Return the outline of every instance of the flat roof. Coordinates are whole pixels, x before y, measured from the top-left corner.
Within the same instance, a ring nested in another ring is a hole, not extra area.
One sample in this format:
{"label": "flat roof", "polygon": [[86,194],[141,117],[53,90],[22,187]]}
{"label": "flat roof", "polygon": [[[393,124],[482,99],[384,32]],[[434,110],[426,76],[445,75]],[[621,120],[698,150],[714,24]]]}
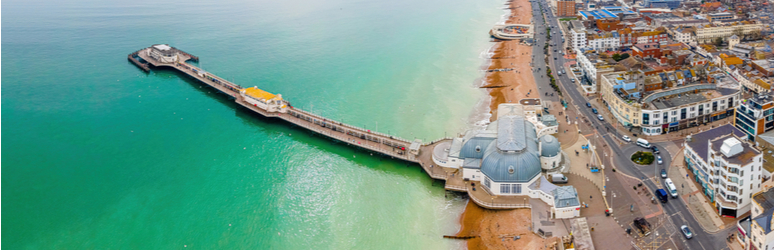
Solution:
{"label": "flat roof", "polygon": [[171,47],[165,44],[157,44],[159,45],[154,45],[153,47],[159,50],[164,50],[162,51],[170,50],[171,48]]}
{"label": "flat roof", "polygon": [[251,96],[258,99],[270,100],[274,98],[276,95],[270,93],[263,90],[259,89],[256,87],[253,87],[249,88],[243,89],[247,95]]}
{"label": "flat roof", "polygon": [[669,108],[676,107],[688,104],[705,101],[708,99],[704,95],[698,94],[694,94],[684,95],[684,94],[679,97],[665,98],[654,100],[652,103],[656,108],[661,109],[665,109]]}

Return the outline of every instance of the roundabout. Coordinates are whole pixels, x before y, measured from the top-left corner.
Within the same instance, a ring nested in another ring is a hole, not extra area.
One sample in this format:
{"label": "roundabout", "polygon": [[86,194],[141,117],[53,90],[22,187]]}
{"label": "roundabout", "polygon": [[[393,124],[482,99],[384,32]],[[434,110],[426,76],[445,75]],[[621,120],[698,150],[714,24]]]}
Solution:
{"label": "roundabout", "polygon": [[639,165],[651,165],[655,159],[655,156],[650,152],[642,151],[638,151],[631,155],[631,161]]}

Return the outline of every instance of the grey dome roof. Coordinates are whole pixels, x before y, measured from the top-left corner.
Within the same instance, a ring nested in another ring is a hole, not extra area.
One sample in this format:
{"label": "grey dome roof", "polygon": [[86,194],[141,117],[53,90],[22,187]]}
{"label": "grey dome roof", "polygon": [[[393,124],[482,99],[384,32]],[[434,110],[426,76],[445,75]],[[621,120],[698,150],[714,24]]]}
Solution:
{"label": "grey dome roof", "polygon": [[540,138],[540,142],[542,143],[541,148],[541,156],[546,157],[551,157],[555,156],[559,154],[561,150],[561,147],[559,142],[554,136],[550,135],[545,135]]}
{"label": "grey dome roof", "polygon": [[[519,143],[524,143],[522,150],[511,150],[505,151],[499,150],[501,143],[497,141],[503,138],[498,135],[498,139],[491,142],[486,149],[484,153],[481,165],[481,172],[485,174],[490,180],[497,182],[527,182],[541,173],[541,166],[539,158],[537,138],[535,128],[533,124],[522,119],[510,120],[513,122],[512,127],[513,131],[508,131],[514,135],[506,136],[507,139],[511,139],[511,136],[522,137],[523,141],[519,140]],[[499,129],[498,134],[504,132]],[[500,122],[500,127],[505,123]],[[516,134],[521,132],[521,135]]]}

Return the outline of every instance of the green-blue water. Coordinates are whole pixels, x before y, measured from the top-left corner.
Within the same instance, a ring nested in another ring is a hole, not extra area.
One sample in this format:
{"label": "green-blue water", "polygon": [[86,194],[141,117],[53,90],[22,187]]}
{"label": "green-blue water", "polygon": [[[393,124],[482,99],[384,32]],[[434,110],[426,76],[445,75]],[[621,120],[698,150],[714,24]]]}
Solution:
{"label": "green-blue water", "polygon": [[11,0],[2,3],[2,244],[9,249],[168,249],[172,248],[325,249],[448,249],[459,245],[440,236],[456,232],[464,201],[451,195],[447,198],[442,187],[425,175],[419,167],[370,155],[289,126],[285,123],[251,114],[224,96],[172,71],[154,71],[147,75],[126,60],[126,54],[155,43],[168,43],[200,57],[200,67],[244,86],[256,86],[281,95],[298,107],[352,124],[408,138],[431,140],[464,131],[484,94],[475,87],[483,61],[479,55],[490,46],[486,31],[501,18],[503,0],[414,1],[410,0],[181,1]]}

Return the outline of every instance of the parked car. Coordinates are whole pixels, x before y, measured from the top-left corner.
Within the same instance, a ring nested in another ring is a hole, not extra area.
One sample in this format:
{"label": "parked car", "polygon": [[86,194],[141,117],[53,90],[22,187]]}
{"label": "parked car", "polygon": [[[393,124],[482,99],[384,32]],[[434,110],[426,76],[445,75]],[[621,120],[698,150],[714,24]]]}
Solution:
{"label": "parked car", "polygon": [[598,110],[596,108],[592,108],[592,112],[595,114],[598,114]]}
{"label": "parked car", "polygon": [[657,163],[659,164],[663,164],[663,161],[661,156],[659,156],[661,155],[657,156]]}
{"label": "parked car", "polygon": [[680,227],[681,231],[686,238],[687,239],[691,239],[693,235],[689,228],[685,225],[683,225]]}
{"label": "parked car", "polygon": [[623,134],[622,139],[627,142],[631,142],[631,138],[626,135],[624,135]]}
{"label": "parked car", "polygon": [[571,82],[575,83],[573,82],[577,81],[573,78],[571,80]]}
{"label": "parked car", "polygon": [[590,103],[588,101],[586,104],[587,107],[591,108],[592,107]]}
{"label": "parked car", "polygon": [[651,148],[654,153],[659,154],[660,154],[660,153],[659,149],[655,146],[652,146]]}
{"label": "parked car", "polygon": [[604,117],[601,115],[597,115],[597,117],[600,121],[604,121]]}
{"label": "parked car", "polygon": [[663,179],[667,178],[667,173],[665,169],[661,169],[660,174],[662,178]]}

